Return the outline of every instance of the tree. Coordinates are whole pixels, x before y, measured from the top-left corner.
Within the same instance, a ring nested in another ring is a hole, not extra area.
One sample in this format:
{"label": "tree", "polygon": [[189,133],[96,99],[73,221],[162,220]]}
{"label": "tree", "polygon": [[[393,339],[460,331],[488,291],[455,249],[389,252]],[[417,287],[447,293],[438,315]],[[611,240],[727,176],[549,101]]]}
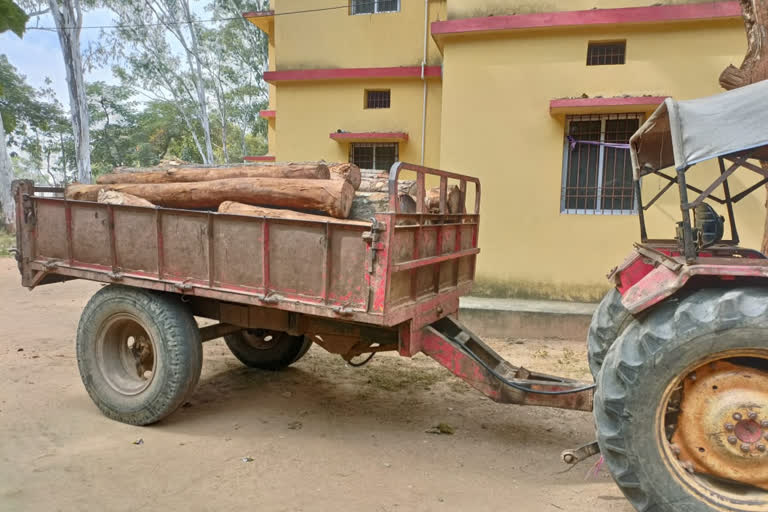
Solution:
{"label": "tree", "polygon": [[[730,65],[720,74],[719,83],[724,89],[730,90],[768,79],[768,0],[738,0],[741,6],[748,46],[745,57],[740,67]],[[767,210],[761,247],[762,253],[768,253],[768,184],[766,184],[766,210]],[[763,170],[768,170],[768,164],[762,163]]]}
{"label": "tree", "polygon": [[0,0],[0,33],[10,30],[15,33],[18,37],[22,37],[26,27],[26,23],[29,17],[16,3],[10,0]]}

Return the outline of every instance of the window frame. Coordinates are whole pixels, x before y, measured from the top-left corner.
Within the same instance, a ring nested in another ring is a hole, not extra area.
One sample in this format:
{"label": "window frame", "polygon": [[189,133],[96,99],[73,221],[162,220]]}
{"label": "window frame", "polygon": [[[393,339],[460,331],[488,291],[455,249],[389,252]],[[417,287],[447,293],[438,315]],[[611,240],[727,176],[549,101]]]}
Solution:
{"label": "window frame", "polygon": [[[364,89],[364,110],[370,110],[391,109],[391,89]],[[375,106],[373,107],[369,106],[369,97],[370,93],[387,93],[387,107],[379,107]]]}
{"label": "window frame", "polygon": [[[396,9],[392,10],[379,10],[379,4],[381,0],[350,0],[349,7],[349,14],[354,16],[359,15],[369,15],[391,13],[396,13],[401,11],[401,0],[395,0],[397,3]],[[356,1],[367,2],[373,2],[373,11],[369,12],[355,12],[355,5]],[[382,0],[385,1],[393,1],[391,0]]]}
{"label": "window frame", "polygon": [[394,157],[393,164],[399,160],[399,143],[395,142],[350,142],[349,147],[349,162],[357,165],[354,161],[354,151],[355,147],[370,147],[373,149],[372,154],[372,170],[389,170],[389,168],[385,169],[376,169],[376,147],[394,147]]}
{"label": "window frame", "polygon": [[605,209],[601,208],[605,157],[605,147],[602,143],[599,147],[598,160],[598,165],[596,181],[596,193],[595,208],[591,209],[585,208],[566,208],[567,192],[567,183],[569,167],[570,145],[568,138],[572,121],[593,121],[597,120],[601,121],[600,134],[600,142],[605,143],[607,121],[617,119],[637,119],[639,128],[643,123],[646,116],[642,113],[620,113],[618,114],[579,114],[566,116],[565,129],[563,140],[563,152],[561,172],[561,190],[560,213],[567,215],[605,215],[609,216],[622,215],[637,215],[639,207],[637,195],[633,193],[633,206],[632,210]]}
{"label": "window frame", "polygon": [[[592,67],[609,66],[626,65],[627,61],[627,40],[623,39],[617,40],[606,40],[588,41],[586,60],[586,67]],[[590,50],[596,47],[616,46],[614,45],[623,45],[623,57],[622,62],[610,63],[590,63]]]}

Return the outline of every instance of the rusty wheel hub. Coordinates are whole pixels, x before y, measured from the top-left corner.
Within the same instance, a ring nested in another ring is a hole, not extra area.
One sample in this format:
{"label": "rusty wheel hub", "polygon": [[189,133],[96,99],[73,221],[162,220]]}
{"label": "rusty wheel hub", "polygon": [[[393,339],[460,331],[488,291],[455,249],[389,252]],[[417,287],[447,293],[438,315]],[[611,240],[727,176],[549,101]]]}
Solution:
{"label": "rusty wheel hub", "polygon": [[671,440],[671,448],[681,464],[688,472],[708,475],[768,490],[768,373],[752,368],[740,366],[724,361],[716,361],[699,367],[684,379],[675,432]]}

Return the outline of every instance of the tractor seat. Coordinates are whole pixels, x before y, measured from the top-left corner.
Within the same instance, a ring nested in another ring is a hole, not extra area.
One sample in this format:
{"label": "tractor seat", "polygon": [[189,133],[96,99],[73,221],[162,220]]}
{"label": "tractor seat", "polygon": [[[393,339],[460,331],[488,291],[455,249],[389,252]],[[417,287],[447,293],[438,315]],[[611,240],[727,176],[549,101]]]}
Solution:
{"label": "tractor seat", "polygon": [[699,247],[702,248],[708,247],[721,241],[724,235],[724,217],[718,214],[710,204],[703,202],[694,208],[694,225],[697,235]]}

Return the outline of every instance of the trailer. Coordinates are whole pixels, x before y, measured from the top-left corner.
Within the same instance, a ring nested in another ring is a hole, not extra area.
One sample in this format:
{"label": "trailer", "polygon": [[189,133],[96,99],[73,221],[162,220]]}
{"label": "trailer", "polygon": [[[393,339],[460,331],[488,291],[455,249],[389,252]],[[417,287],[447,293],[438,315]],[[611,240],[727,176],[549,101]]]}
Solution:
{"label": "trailer", "polygon": [[[399,162],[389,173],[390,211],[378,214],[367,223],[328,218],[324,221],[245,216],[202,211],[105,204],[64,199],[62,188],[35,187],[30,180],[13,183],[17,210],[17,259],[24,286],[30,288],[75,279],[86,279],[106,284],[85,306],[77,332],[77,361],[86,390],[105,416],[138,426],[155,423],[174,411],[194,389],[202,367],[202,343],[222,336],[235,356],[250,367],[278,370],[300,359],[313,343],[355,365],[356,357],[394,350],[406,358],[423,352],[496,402],[592,410],[593,384],[536,373],[508,363],[458,321],[459,297],[470,292],[475,275],[481,190],[478,178]],[[417,180],[417,213],[400,213],[397,198],[398,183],[404,173]],[[424,199],[428,182],[440,185],[440,212],[425,212]],[[449,214],[446,203],[449,184],[459,186],[462,207],[458,213]],[[216,321],[199,329],[194,316]]]}

